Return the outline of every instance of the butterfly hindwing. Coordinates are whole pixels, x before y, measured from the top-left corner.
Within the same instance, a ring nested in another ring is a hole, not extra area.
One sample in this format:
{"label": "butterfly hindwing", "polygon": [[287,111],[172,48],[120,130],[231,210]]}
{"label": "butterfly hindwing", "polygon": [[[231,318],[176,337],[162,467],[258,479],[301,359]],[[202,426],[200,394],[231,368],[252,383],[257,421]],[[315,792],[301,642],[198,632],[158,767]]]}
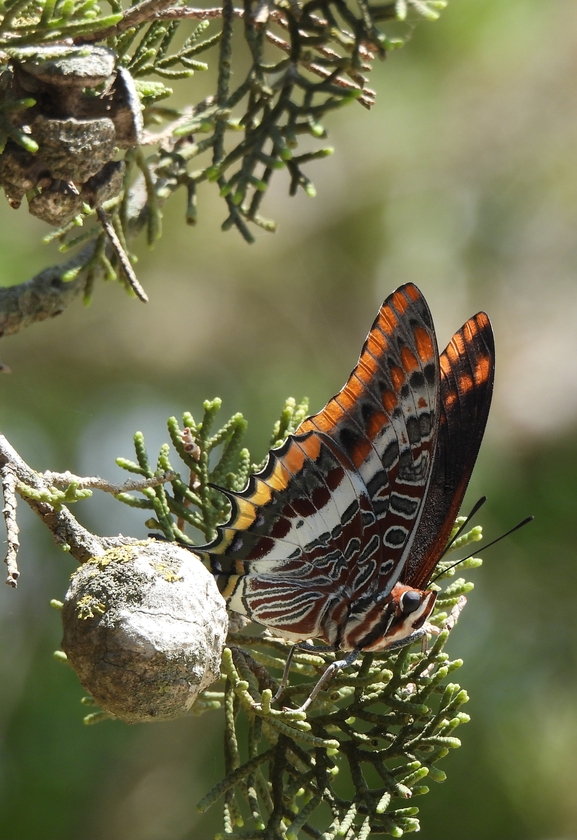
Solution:
{"label": "butterfly hindwing", "polygon": [[319,635],[322,615],[330,596],[345,585],[349,571],[347,546],[369,546],[368,526],[374,525],[375,517],[365,515],[368,504],[362,483],[349,462],[327,436],[310,432],[303,435],[290,436],[281,447],[271,452],[264,469],[253,477],[243,493],[231,495],[232,515],[213,543],[207,546],[220,587],[231,608],[283,633],[300,637]]}

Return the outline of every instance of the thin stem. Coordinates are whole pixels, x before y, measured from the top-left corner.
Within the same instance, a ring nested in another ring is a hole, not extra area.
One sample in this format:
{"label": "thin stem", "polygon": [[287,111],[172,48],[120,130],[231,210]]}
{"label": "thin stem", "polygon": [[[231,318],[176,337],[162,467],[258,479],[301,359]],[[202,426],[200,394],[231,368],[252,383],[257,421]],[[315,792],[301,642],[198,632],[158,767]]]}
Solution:
{"label": "thin stem", "polygon": [[79,477],[67,471],[63,473],[58,473],[47,471],[40,475],[50,485],[68,485],[72,483],[81,488],[94,488],[114,495],[131,491],[140,491],[149,487],[155,487],[173,480],[177,476],[174,471],[166,471],[159,475],[150,478],[130,479],[121,484],[114,484],[98,476],[86,477]]}
{"label": "thin stem", "polygon": [[102,208],[99,205],[96,209],[97,216],[107,236],[116,255],[123,273],[130,287],[142,302],[148,303],[149,299],[146,293],[138,280],[128,257],[112,224]]}
{"label": "thin stem", "polygon": [[4,507],[2,511],[5,520],[7,537],[7,552],[4,561],[7,568],[7,575],[6,584],[13,588],[17,588],[17,581],[20,574],[16,563],[19,546],[19,530],[16,517],[17,499],[15,490],[18,478],[9,464],[5,464],[0,471],[4,501]]}
{"label": "thin stem", "polygon": [[[63,547],[67,548],[78,561],[84,562],[94,556],[99,556],[104,553],[109,543],[114,544],[118,542],[108,541],[92,534],[80,525],[67,508],[63,506],[57,508],[46,502],[42,502],[25,496],[24,499],[43,521],[52,533],[56,542]],[[0,434],[0,469],[4,471],[7,466],[19,481],[39,491],[49,491],[48,485],[41,475],[31,469],[15,450],[4,436]]]}

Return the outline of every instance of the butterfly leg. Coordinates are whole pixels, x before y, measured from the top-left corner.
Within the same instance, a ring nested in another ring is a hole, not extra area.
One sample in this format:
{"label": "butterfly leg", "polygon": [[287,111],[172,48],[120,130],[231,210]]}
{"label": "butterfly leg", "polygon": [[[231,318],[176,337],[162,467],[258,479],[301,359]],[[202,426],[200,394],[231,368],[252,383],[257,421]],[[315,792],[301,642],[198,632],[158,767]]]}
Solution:
{"label": "butterfly leg", "polygon": [[272,699],[271,702],[275,702],[281,697],[289,682],[289,675],[290,669],[294,655],[297,650],[303,650],[315,653],[322,652],[330,652],[338,650],[338,648],[334,646],[325,646],[321,648],[306,642],[299,642],[292,646],[287,657],[280,685]]}
{"label": "butterfly leg", "polygon": [[287,686],[289,681],[289,676],[290,668],[295,652],[299,645],[293,645],[289,652],[286,660],[282,678],[278,689],[272,698],[271,703],[279,700]]}
{"label": "butterfly leg", "polygon": [[298,711],[305,711],[335,674],[338,671],[349,666],[357,659],[361,652],[360,650],[354,650],[344,659],[335,661],[329,665],[313,689],[306,701],[299,707]]}

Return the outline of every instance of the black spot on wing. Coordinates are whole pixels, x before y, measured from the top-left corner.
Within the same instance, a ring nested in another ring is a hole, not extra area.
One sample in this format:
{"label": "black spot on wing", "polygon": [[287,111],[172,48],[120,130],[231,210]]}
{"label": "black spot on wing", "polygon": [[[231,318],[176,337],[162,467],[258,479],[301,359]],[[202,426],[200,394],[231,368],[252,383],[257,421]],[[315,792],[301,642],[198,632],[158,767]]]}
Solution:
{"label": "black spot on wing", "polygon": [[327,546],[330,542],[330,535],[327,531],[316,538],[312,540],[303,547],[303,551],[306,553],[312,553],[316,548]]}
{"label": "black spot on wing", "polygon": [[392,493],[390,499],[390,506],[392,510],[410,519],[415,517],[419,504],[419,500],[396,493]]}
{"label": "black spot on wing", "polygon": [[357,499],[354,499],[350,504],[343,513],[341,517],[341,521],[340,525],[343,526],[347,525],[354,517],[359,509],[359,503]]}
{"label": "black spot on wing", "polygon": [[349,453],[354,449],[356,444],[359,439],[359,435],[354,430],[346,426],[340,428],[338,435],[345,452]]}
{"label": "black spot on wing", "polygon": [[362,400],[360,403],[361,417],[366,425],[370,419],[375,411],[375,407],[373,403],[368,400]]}
{"label": "black spot on wing", "polygon": [[363,546],[362,550],[358,556],[357,561],[360,564],[366,563],[370,559],[372,558],[374,554],[378,553],[379,547],[379,538],[377,534],[373,534],[370,540]]}
{"label": "black spot on wing", "polygon": [[407,537],[408,532],[406,530],[399,527],[391,527],[386,532],[384,536],[384,543],[392,547],[397,547],[403,545]]}
{"label": "black spot on wing", "polygon": [[347,544],[344,551],[343,555],[347,561],[353,559],[357,555],[361,548],[361,541],[357,538],[352,538]]}
{"label": "black spot on wing", "polygon": [[424,374],[420,371],[414,371],[410,377],[410,385],[413,390],[422,390],[425,385],[425,379]]}
{"label": "black spot on wing", "polygon": [[367,483],[367,490],[371,499],[374,501],[374,499],[380,492],[383,488],[388,487],[389,482],[387,474],[385,470],[380,470],[375,473]]}
{"label": "black spot on wing", "polygon": [[429,386],[435,386],[437,378],[436,367],[433,363],[428,363],[430,364],[425,365],[423,372],[424,372],[425,378]]}
{"label": "black spot on wing", "polygon": [[424,412],[419,415],[419,419],[420,433],[422,438],[428,438],[431,433],[432,425],[432,414],[428,412]]}
{"label": "black spot on wing", "polygon": [[382,463],[385,470],[389,470],[394,466],[397,461],[399,457],[399,448],[398,441],[394,440],[387,446],[383,454],[382,459]]}
{"label": "black spot on wing", "polygon": [[374,523],[376,519],[374,512],[372,510],[370,511],[363,510],[361,513],[361,521],[363,530],[371,527]]}
{"label": "black spot on wing", "polygon": [[413,447],[421,442],[421,433],[419,419],[415,416],[410,416],[406,422],[406,426],[409,442]]}

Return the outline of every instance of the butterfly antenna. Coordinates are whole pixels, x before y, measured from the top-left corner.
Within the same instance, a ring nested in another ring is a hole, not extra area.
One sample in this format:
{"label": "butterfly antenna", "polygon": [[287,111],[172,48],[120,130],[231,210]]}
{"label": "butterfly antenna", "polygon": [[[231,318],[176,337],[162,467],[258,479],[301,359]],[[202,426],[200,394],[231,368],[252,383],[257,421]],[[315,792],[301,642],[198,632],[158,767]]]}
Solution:
{"label": "butterfly antenna", "polygon": [[470,512],[465,519],[465,520],[455,533],[447,545],[442,554],[440,560],[449,551],[451,547],[461,534],[479,510],[485,503],[487,499],[487,496],[482,496],[475,504]]}
{"label": "butterfly antenna", "polygon": [[[487,544],[483,546],[479,546],[479,551],[484,550],[494,545],[506,537],[523,527],[535,518],[532,516],[527,517],[505,533]],[[445,568],[430,581],[429,584],[433,583],[441,576],[451,569],[473,557],[478,552],[474,552],[459,560]]]}

